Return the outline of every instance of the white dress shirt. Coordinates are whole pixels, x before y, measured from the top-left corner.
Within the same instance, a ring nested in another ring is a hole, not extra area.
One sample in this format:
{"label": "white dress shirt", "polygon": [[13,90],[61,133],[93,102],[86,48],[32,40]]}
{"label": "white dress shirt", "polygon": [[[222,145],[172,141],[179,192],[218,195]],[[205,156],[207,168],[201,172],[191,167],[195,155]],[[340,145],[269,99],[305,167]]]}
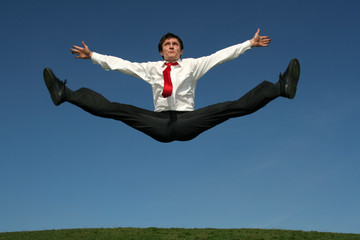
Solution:
{"label": "white dress shirt", "polygon": [[196,85],[198,80],[208,71],[215,66],[229,60],[236,58],[251,48],[250,41],[245,41],[244,43],[238,44],[218,51],[211,55],[198,58],[187,58],[178,60],[178,65],[174,66],[171,66],[171,79],[173,86],[172,96],[165,98],[162,95],[164,84],[163,72],[166,66],[164,61],[148,62],[138,63],[129,61],[116,57],[104,55],[94,52],[91,59],[93,63],[99,64],[104,70],[117,70],[144,80],[152,86],[153,95],[155,110],[157,112],[172,110],[175,111],[193,111]]}

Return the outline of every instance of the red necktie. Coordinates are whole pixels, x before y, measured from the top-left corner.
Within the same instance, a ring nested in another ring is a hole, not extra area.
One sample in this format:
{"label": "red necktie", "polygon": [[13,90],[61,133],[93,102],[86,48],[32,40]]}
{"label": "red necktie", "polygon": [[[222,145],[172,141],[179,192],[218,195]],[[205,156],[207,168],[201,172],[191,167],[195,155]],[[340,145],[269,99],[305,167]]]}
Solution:
{"label": "red necktie", "polygon": [[173,63],[165,63],[166,67],[167,66],[163,72],[164,80],[164,85],[163,92],[162,94],[164,98],[165,98],[169,97],[172,93],[173,88],[170,75],[171,68],[172,64],[174,66],[179,64],[176,62]]}

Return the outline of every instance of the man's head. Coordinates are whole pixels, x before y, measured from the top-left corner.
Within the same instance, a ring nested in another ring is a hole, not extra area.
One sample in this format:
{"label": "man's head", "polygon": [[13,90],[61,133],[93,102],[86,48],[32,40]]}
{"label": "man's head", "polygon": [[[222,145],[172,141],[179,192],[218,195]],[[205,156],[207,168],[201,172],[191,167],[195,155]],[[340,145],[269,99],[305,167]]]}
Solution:
{"label": "man's head", "polygon": [[165,61],[172,62],[176,61],[180,58],[183,53],[183,43],[181,39],[177,35],[170,33],[166,33],[160,40],[158,47],[158,49],[161,55]]}

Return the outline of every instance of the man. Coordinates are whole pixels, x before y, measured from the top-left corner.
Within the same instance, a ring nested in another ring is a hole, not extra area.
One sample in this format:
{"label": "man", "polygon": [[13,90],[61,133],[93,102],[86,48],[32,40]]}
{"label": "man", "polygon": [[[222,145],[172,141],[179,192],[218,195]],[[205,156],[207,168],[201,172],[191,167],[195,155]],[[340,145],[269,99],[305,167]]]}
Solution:
{"label": "man", "polygon": [[216,65],[235,58],[254,47],[268,47],[272,40],[267,36],[259,36],[260,30],[259,28],[253,38],[243,43],[226,48],[206,57],[181,59],[183,52],[183,42],[179,37],[171,33],[164,35],[159,42],[158,49],[164,61],[140,63],[132,62],[116,57],[104,55],[90,51],[89,47],[82,41],[82,47],[74,46],[70,51],[81,59],[91,59],[93,63],[98,64],[106,70],[117,70],[144,80],[152,86],[155,111],[150,111],[133,106],[109,101],[101,95],[85,87],[74,92],[65,86],[65,82],[60,81],[49,68],[44,68],[44,79],[53,101],[56,106],[66,101],[75,105],[94,115],[119,120],[161,142],[186,141],[193,139],[201,133],[231,118],[238,117],[252,113],[263,107],[272,100],[280,96],[292,99],[295,95],[300,72],[300,67],[297,59],[292,59],[284,74],[280,74],[279,81],[275,84],[267,81],[263,82],[239,99],[216,104],[200,109],[194,110],[194,98],[197,81],[208,71]]}

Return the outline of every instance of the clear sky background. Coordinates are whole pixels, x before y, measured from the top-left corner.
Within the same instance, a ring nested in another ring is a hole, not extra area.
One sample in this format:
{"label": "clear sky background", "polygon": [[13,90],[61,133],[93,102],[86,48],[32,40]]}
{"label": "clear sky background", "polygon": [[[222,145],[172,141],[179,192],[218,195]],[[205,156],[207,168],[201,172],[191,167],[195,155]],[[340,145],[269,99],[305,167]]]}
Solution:
{"label": "clear sky background", "polygon": [[[0,232],[73,228],[118,227],[266,228],[353,233],[360,233],[360,217],[359,88],[359,44],[360,2],[356,0],[254,1],[198,1],[194,0],[172,1],[125,0],[119,1],[2,1],[0,9],[0,73],[1,84],[0,91]],[[251,38],[259,27],[262,35],[270,35],[272,42],[270,47],[253,49],[236,59],[218,66],[207,73],[198,83],[195,108],[238,98],[264,80],[277,81],[279,73],[285,70],[291,58],[297,57],[302,65],[297,97],[293,100],[278,98],[259,111],[249,116],[230,120],[206,132],[189,142],[160,143],[120,122],[95,117],[68,103],[54,107],[42,77],[43,67],[51,67],[59,78],[68,80],[68,86],[73,89],[87,87],[99,92],[111,100],[153,110],[151,86],[143,81],[119,72],[107,72],[87,60],[76,60],[69,49],[84,40],[93,51],[118,56],[131,61],[155,61],[162,60],[156,48],[160,37],[167,32],[173,32],[182,37],[185,46],[183,57],[200,57]]]}

